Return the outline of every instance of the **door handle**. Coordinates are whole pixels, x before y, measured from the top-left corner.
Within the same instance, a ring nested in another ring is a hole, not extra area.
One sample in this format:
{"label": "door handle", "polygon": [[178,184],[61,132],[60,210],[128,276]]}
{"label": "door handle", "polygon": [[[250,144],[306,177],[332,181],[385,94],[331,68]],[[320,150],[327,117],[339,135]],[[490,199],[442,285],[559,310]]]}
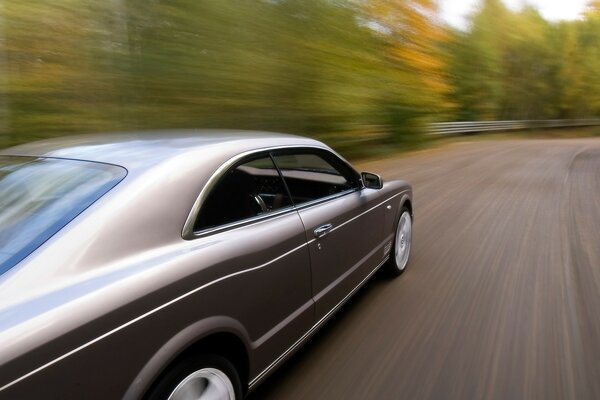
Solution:
{"label": "door handle", "polygon": [[334,226],[330,223],[319,226],[315,229],[314,230],[314,234],[316,238],[319,238],[324,236],[330,232]]}

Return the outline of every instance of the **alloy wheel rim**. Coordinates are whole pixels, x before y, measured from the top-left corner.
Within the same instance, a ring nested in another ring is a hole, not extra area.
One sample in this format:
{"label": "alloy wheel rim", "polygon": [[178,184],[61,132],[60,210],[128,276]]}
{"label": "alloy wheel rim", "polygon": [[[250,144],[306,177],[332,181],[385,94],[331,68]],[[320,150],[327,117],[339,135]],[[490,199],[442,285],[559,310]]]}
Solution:
{"label": "alloy wheel rim", "polygon": [[180,382],[170,395],[167,400],[235,400],[235,393],[232,382],[224,372],[214,368],[203,368],[187,376],[184,380]]}
{"label": "alloy wheel rim", "polygon": [[411,218],[408,212],[403,212],[400,218],[396,234],[395,255],[396,264],[400,270],[404,270],[407,264],[411,248],[412,232],[412,225]]}

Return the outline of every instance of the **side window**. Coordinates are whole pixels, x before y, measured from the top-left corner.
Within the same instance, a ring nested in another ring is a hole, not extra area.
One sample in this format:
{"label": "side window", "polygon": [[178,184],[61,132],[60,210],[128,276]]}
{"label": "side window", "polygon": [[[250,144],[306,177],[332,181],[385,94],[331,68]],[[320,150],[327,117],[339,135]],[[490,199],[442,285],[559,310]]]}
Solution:
{"label": "side window", "polygon": [[193,230],[198,231],[239,221],[265,214],[290,206],[291,202],[284,185],[269,155],[258,158],[247,160],[235,166],[223,175],[210,193],[201,208]]}
{"label": "side window", "polygon": [[315,151],[315,152],[305,151],[307,152],[280,153],[274,155],[275,161],[281,172],[290,191],[293,201],[296,205],[355,189],[360,187],[358,178],[355,172],[336,156],[328,153]]}

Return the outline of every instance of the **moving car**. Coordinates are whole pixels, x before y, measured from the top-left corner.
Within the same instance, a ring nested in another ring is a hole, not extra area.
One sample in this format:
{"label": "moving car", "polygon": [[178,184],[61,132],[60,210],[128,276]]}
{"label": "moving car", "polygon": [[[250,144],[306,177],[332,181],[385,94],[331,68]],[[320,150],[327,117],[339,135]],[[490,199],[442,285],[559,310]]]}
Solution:
{"label": "moving car", "polygon": [[410,252],[412,225],[412,190],[404,181],[384,182],[376,174],[356,172],[351,165],[323,143],[299,136],[256,132],[214,131],[164,132],[80,136],[44,141],[0,151],[0,399],[240,399],[302,345],[380,266],[397,276],[406,268]]}

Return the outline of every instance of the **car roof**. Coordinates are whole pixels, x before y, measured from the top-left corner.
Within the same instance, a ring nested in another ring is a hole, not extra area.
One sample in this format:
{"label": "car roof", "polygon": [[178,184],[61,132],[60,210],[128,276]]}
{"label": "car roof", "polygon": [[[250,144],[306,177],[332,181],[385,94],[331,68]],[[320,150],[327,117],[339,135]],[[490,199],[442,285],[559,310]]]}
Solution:
{"label": "car roof", "polygon": [[300,136],[278,133],[236,130],[199,130],[171,130],[88,134],[43,140],[0,150],[0,155],[26,156],[60,158],[82,160],[112,164],[123,166],[129,170],[149,168],[173,157],[192,152],[209,152],[213,158],[216,152],[226,160],[238,154],[261,148],[284,146],[311,146],[326,147],[321,142]]}

